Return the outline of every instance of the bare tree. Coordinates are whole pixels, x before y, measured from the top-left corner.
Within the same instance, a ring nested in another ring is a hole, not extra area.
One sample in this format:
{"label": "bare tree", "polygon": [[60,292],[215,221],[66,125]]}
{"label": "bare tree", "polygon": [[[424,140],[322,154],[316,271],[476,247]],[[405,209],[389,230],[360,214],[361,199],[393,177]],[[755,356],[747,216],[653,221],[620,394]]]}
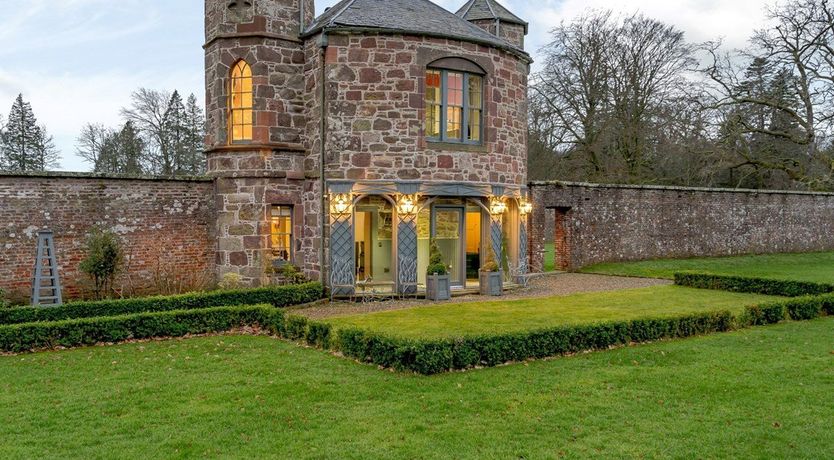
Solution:
{"label": "bare tree", "polygon": [[[740,158],[733,169],[747,168],[761,175],[762,171],[779,171],[792,181],[814,188],[832,188],[832,167],[830,159],[820,148],[830,142],[834,120],[834,13],[826,0],[790,0],[768,10],[771,26],[754,34],[749,49],[733,53],[721,53],[719,43],[710,43],[705,48],[711,59],[703,71],[714,84],[712,107],[724,111],[726,131],[736,133],[731,137],[734,153]],[[793,146],[803,147],[800,155]]]}
{"label": "bare tree", "polygon": [[588,174],[592,176],[599,174],[603,170],[601,155],[604,147],[602,139],[605,133],[610,108],[611,52],[617,39],[617,27],[612,19],[610,11],[598,11],[584,15],[569,23],[563,23],[552,31],[552,42],[544,48],[545,58],[544,70],[536,77],[534,85],[534,109],[538,111],[534,119],[541,122],[546,121],[552,148],[587,158]]}
{"label": "bare tree", "polygon": [[687,82],[683,74],[696,64],[693,58],[694,48],[685,41],[683,32],[671,26],[637,14],[626,19],[618,31],[618,37],[612,55],[611,87],[615,126],[616,150],[623,159],[630,175],[635,176],[642,167],[649,167],[655,125],[663,122],[658,119],[665,102],[680,97]]}
{"label": "bare tree", "polygon": [[151,164],[148,169],[163,175],[173,175],[175,171],[175,158],[170,143],[167,117],[171,95],[165,92],[141,88],[131,94],[132,103],[131,108],[122,108],[122,116],[129,121],[142,133],[149,148],[154,149],[153,154],[149,156]]}
{"label": "bare tree", "polygon": [[82,127],[82,130],[76,142],[76,154],[87,162],[93,164],[93,170],[98,172],[102,170],[102,165],[105,145],[108,138],[112,135],[113,131],[101,124],[88,123]]}

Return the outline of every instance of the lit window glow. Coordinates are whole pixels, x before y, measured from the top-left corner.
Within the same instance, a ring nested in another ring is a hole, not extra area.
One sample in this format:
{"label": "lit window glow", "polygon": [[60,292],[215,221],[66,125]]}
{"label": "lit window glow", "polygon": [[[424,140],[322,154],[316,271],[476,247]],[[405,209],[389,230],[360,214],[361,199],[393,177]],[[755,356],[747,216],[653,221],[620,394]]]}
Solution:
{"label": "lit window glow", "polygon": [[273,256],[276,260],[288,262],[292,260],[292,206],[273,206],[271,216],[271,245]]}
{"label": "lit window glow", "polygon": [[253,85],[251,68],[246,62],[241,60],[236,64],[232,70],[230,82],[229,110],[230,142],[252,141],[253,135]]}
{"label": "lit window glow", "polygon": [[455,71],[429,69],[426,73],[426,111],[425,130],[427,138],[441,142],[481,143],[483,126],[483,76]]}

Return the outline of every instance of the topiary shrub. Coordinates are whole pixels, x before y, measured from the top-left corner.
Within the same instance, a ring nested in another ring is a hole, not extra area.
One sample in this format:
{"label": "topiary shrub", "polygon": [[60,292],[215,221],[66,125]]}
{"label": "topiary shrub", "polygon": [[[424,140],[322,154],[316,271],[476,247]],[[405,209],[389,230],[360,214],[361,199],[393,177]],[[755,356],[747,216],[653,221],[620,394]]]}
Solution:
{"label": "topiary shrub", "polygon": [[449,272],[443,260],[443,257],[438,245],[436,239],[431,239],[430,246],[430,250],[429,263],[427,269],[427,275],[445,275]]}
{"label": "topiary shrub", "polygon": [[95,228],[90,232],[87,241],[87,255],[80,265],[80,270],[90,276],[94,283],[94,295],[97,300],[108,298],[113,291],[113,284],[116,276],[121,269],[124,259],[124,255],[120,238],[112,231]]}
{"label": "topiary shrub", "polygon": [[496,260],[494,249],[490,246],[487,252],[487,256],[485,261],[483,265],[481,266],[480,270],[483,272],[498,272],[500,268]]}

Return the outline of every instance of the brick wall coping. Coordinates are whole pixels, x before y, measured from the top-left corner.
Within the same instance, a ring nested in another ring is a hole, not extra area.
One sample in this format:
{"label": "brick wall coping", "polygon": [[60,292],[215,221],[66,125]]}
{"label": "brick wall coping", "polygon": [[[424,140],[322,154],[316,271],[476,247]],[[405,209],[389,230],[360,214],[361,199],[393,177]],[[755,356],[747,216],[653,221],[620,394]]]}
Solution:
{"label": "brick wall coping", "polygon": [[174,182],[213,182],[212,178],[205,176],[163,176],[120,174],[107,174],[91,172],[37,171],[26,172],[0,171],[0,178],[43,178],[66,179],[91,179],[114,180],[137,181]]}
{"label": "brick wall coping", "polygon": [[581,182],[559,181],[534,181],[529,183],[530,187],[554,186],[599,189],[620,189],[643,190],[671,191],[690,192],[725,193],[765,194],[788,195],[834,196],[833,192],[822,192],[800,191],[760,189],[743,189],[696,187],[649,185],[607,184],[602,184]]}

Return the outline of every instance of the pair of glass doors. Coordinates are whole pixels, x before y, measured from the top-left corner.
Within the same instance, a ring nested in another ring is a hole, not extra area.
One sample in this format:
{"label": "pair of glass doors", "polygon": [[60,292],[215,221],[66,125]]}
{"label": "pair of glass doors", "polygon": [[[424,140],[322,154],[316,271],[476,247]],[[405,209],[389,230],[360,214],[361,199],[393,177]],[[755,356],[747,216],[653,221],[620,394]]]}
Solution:
{"label": "pair of glass doors", "polygon": [[478,206],[450,205],[436,205],[432,207],[431,220],[431,237],[436,241],[448,269],[452,285],[460,287],[466,286],[468,282],[477,284],[478,274],[481,265],[483,217],[481,210]]}

